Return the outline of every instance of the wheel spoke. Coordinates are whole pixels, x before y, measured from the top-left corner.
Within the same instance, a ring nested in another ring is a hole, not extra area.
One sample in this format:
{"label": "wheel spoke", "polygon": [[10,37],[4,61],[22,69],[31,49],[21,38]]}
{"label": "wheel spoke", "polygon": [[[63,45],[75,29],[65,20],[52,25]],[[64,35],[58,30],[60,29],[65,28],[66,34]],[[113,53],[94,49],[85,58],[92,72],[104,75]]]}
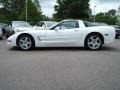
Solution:
{"label": "wheel spoke", "polygon": [[92,48],[95,48],[96,46],[96,44],[93,44]]}
{"label": "wheel spoke", "polygon": [[91,41],[87,44],[92,45],[93,45],[93,42]]}
{"label": "wheel spoke", "polygon": [[31,42],[28,42],[25,44],[30,45],[31,45]]}
{"label": "wheel spoke", "polygon": [[21,47],[26,48],[26,45],[25,44],[21,44]]}
{"label": "wheel spoke", "polygon": [[98,36],[95,40],[96,42],[100,40],[100,38]]}
{"label": "wheel spoke", "polygon": [[29,41],[28,40],[27,36],[26,38],[25,36],[25,42]]}
{"label": "wheel spoke", "polygon": [[20,42],[23,43],[24,43],[24,40],[21,39]]}
{"label": "wheel spoke", "polygon": [[93,36],[89,39],[92,41],[94,41],[94,37]]}
{"label": "wheel spoke", "polygon": [[97,42],[94,44],[98,46],[101,44]]}

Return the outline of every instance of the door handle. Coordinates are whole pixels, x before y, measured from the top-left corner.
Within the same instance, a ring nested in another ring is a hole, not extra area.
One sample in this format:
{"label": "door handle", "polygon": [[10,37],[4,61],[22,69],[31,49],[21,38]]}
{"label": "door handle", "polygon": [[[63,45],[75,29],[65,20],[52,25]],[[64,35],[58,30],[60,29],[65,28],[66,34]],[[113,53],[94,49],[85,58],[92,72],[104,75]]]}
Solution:
{"label": "door handle", "polygon": [[75,30],[73,31],[78,32],[80,30]]}

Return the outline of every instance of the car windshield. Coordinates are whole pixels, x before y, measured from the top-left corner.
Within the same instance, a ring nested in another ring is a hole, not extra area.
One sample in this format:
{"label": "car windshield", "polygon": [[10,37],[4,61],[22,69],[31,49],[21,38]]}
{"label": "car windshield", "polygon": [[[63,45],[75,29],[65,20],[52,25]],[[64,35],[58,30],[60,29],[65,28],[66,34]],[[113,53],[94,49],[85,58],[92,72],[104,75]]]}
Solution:
{"label": "car windshield", "polygon": [[30,27],[30,24],[28,22],[20,21],[13,21],[12,24],[13,27]]}
{"label": "car windshield", "polygon": [[57,24],[57,22],[49,21],[47,22],[46,23],[46,24],[48,28],[56,24]]}

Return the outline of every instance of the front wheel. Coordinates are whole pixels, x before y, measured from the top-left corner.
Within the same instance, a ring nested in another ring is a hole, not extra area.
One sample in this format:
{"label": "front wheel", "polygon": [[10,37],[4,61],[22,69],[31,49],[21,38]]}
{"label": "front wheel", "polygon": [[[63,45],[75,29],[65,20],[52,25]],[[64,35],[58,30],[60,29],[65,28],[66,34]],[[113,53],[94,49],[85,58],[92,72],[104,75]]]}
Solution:
{"label": "front wheel", "polygon": [[27,35],[23,35],[19,37],[17,42],[18,46],[21,50],[25,50],[26,51],[27,50],[31,50],[34,46],[34,42],[31,36]]}
{"label": "front wheel", "polygon": [[101,48],[102,46],[102,39],[100,35],[96,34],[92,34],[90,35],[86,38],[85,45],[86,48],[92,50],[97,50]]}

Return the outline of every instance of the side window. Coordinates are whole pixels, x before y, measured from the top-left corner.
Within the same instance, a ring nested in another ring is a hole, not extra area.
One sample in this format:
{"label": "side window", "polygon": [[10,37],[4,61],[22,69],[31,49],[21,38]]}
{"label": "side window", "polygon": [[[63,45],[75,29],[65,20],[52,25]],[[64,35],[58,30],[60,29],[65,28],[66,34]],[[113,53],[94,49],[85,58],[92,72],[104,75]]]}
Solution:
{"label": "side window", "polygon": [[57,28],[61,29],[59,30],[70,29],[79,28],[79,24],[78,21],[64,21],[62,22],[53,28],[53,30]]}

